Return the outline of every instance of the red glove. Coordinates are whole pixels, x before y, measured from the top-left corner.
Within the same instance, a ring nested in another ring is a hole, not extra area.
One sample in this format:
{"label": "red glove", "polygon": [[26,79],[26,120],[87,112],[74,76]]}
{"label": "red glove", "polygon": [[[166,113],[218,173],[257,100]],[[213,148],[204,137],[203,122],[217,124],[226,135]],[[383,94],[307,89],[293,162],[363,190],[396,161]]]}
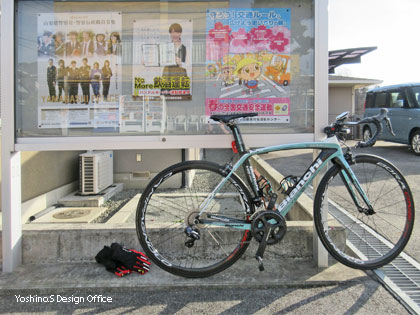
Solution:
{"label": "red glove", "polygon": [[151,264],[148,259],[143,253],[136,250],[126,248],[117,243],[112,243],[111,248],[113,252],[112,255],[112,259],[120,263],[128,269],[139,273],[144,274],[148,272]]}
{"label": "red glove", "polygon": [[112,249],[107,246],[103,246],[105,247],[97,254],[95,258],[97,262],[105,266],[107,271],[114,273],[117,276],[122,277],[126,275],[128,275],[133,272],[132,271],[128,269],[119,262],[113,260],[112,257]]}
{"label": "red glove", "polygon": [[116,276],[123,277],[123,276],[131,274],[134,271],[132,271],[121,265],[122,266],[117,267],[114,271],[114,273]]}

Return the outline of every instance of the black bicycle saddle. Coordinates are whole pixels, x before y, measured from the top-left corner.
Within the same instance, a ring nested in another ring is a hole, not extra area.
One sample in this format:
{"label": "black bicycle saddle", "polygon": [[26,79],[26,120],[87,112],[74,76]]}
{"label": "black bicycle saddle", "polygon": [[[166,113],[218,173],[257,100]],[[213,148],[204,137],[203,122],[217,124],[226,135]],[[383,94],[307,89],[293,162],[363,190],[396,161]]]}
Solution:
{"label": "black bicycle saddle", "polygon": [[219,121],[224,123],[228,123],[232,120],[240,118],[253,117],[258,116],[258,113],[242,113],[242,114],[224,115],[214,115],[210,116],[211,119],[215,121]]}

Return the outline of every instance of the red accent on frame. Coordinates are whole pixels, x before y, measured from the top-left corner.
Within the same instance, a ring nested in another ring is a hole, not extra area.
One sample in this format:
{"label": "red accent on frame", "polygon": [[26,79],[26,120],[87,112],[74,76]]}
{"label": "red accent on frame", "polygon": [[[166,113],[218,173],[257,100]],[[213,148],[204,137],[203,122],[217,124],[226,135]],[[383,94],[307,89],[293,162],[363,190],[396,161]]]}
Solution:
{"label": "red accent on frame", "polygon": [[233,152],[236,154],[238,153],[237,144],[236,146],[236,141],[232,141],[231,145],[232,147]]}

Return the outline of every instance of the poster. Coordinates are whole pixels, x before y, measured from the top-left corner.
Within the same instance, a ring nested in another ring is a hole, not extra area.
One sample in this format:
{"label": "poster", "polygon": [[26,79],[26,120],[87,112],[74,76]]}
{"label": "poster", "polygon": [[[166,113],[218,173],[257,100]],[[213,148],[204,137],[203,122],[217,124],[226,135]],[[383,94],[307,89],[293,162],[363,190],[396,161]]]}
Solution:
{"label": "poster", "polygon": [[244,120],[248,123],[290,123],[290,84],[292,79],[290,73],[291,64],[290,53],[291,30],[290,23],[290,9],[283,8],[241,9],[226,8],[228,9],[207,9],[206,27],[206,115],[208,122],[214,123],[208,118],[214,114],[227,114],[256,112],[260,115]]}
{"label": "poster", "polygon": [[121,57],[122,53],[121,34],[122,27],[121,20],[121,13],[116,12],[90,13],[39,13],[37,23],[38,27],[37,49],[38,55],[38,128],[85,128],[118,127],[118,104],[121,91]]}
{"label": "poster", "polygon": [[128,133],[135,132],[133,133],[146,132],[157,132],[164,133],[166,126],[166,107],[165,96],[158,99],[154,97],[144,96],[121,96],[120,103],[119,121],[120,133]]}
{"label": "poster", "polygon": [[134,132],[132,133],[144,132],[145,128],[144,123],[144,102],[143,97],[125,96],[121,96],[120,102],[119,123],[119,129],[121,133],[127,133]]}
{"label": "poster", "polygon": [[133,22],[133,96],[148,96],[158,100],[162,94],[166,100],[190,100],[192,95],[192,88],[191,84],[192,72],[192,20],[141,20]]}

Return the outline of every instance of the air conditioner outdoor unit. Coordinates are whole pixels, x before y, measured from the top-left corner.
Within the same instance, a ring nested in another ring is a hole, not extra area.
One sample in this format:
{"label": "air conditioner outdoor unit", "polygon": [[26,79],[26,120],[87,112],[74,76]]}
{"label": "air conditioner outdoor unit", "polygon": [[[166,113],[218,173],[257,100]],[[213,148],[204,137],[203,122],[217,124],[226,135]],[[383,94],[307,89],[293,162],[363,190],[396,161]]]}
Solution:
{"label": "air conditioner outdoor unit", "polygon": [[79,155],[79,170],[80,174],[79,181],[79,190],[82,195],[97,194],[108,187],[113,184],[113,151],[93,151],[85,153]]}

